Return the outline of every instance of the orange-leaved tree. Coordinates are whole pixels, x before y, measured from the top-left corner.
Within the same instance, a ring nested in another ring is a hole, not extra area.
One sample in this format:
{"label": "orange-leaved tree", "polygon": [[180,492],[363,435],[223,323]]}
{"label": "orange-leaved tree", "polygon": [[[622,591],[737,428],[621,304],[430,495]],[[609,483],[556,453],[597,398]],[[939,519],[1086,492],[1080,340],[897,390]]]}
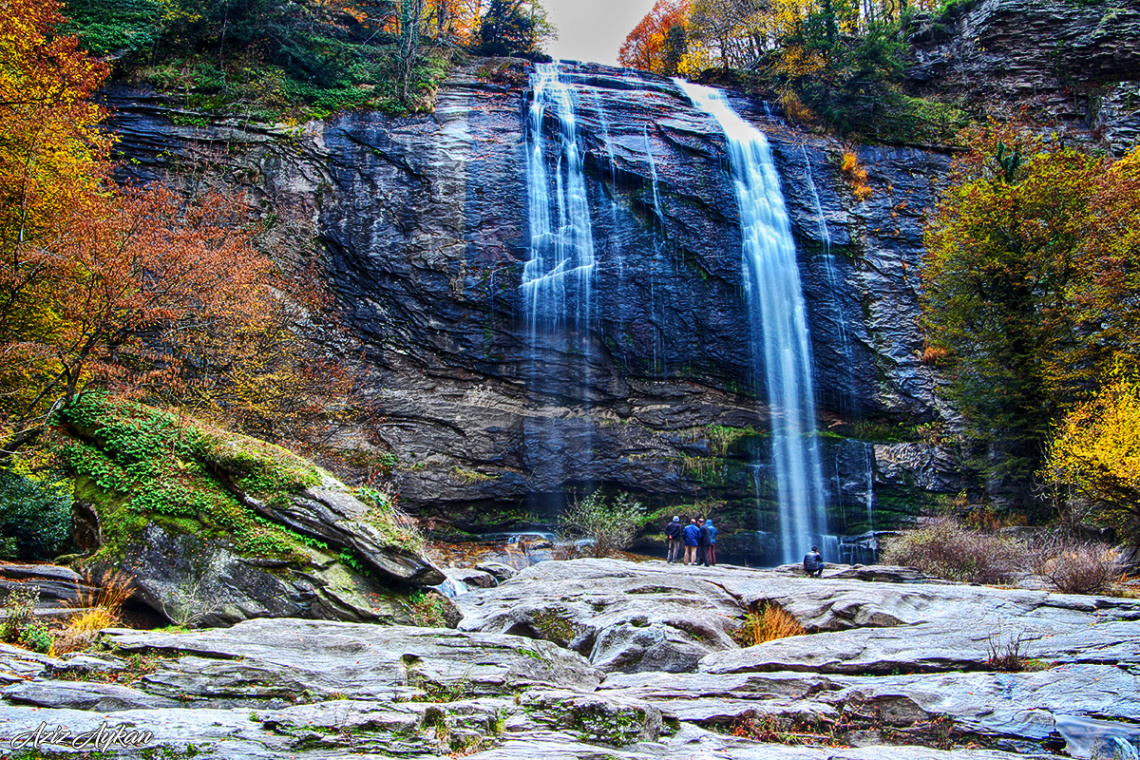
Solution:
{"label": "orange-leaved tree", "polygon": [[42,407],[24,372],[31,356],[51,353],[33,337],[59,331],[60,316],[44,298],[43,277],[58,264],[57,249],[67,239],[69,220],[83,214],[83,209],[99,199],[107,176],[106,159],[112,141],[99,130],[104,114],[89,98],[106,77],[107,69],[80,50],[75,39],[53,35],[61,20],[60,3],[50,0],[6,0],[0,18],[0,238],[0,368],[5,380],[0,400],[5,412],[0,438],[9,440],[8,450],[31,434],[23,430]]}
{"label": "orange-leaved tree", "polygon": [[686,27],[690,10],[690,0],[657,0],[654,6],[630,33],[620,48],[619,61],[622,65],[669,76],[675,75],[686,51]]}
{"label": "orange-leaved tree", "polygon": [[52,412],[94,386],[196,407],[275,438],[294,437],[290,422],[327,417],[350,382],[347,371],[303,337],[329,301],[312,278],[287,277],[270,257],[256,248],[249,225],[250,210],[239,195],[201,192],[195,198],[163,186],[119,189],[110,181],[109,138],[99,129],[103,115],[90,98],[105,76],[105,68],[78,49],[74,39],[54,35],[61,18],[57,4],[35,0],[4,0],[7,11],[0,16],[0,355],[0,461],[42,433]]}

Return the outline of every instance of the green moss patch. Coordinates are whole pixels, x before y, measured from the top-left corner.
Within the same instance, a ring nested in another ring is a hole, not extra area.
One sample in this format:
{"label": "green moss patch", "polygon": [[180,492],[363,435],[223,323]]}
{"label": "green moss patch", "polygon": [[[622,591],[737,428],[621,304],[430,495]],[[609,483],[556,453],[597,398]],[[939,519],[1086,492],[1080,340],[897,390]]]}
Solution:
{"label": "green moss patch", "polygon": [[231,537],[238,553],[306,561],[302,538],[254,514],[224,485],[227,480],[244,493],[263,501],[274,502],[322,481],[317,467],[283,449],[239,435],[224,432],[184,416],[100,394],[86,393],[59,414],[74,438],[63,448],[63,457],[76,475],[76,497],[98,508],[106,542],[101,552],[120,554],[130,537],[153,520],[179,532]]}

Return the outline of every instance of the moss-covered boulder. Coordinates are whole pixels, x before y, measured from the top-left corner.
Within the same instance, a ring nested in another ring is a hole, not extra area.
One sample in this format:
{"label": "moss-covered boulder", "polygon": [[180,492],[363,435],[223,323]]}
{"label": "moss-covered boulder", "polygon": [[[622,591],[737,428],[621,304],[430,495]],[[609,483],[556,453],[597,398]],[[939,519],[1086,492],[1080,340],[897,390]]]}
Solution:
{"label": "moss-covered boulder", "polygon": [[89,554],[84,563],[89,567],[122,570],[132,577],[140,599],[178,624],[224,625],[255,617],[298,617],[401,623],[406,616],[398,598],[409,589],[444,582],[444,575],[423,556],[421,536],[398,520],[389,501],[375,493],[368,504],[321,469],[282,448],[221,430],[187,417],[100,394],[85,394],[59,414],[69,441],[62,451],[76,478],[76,540]]}

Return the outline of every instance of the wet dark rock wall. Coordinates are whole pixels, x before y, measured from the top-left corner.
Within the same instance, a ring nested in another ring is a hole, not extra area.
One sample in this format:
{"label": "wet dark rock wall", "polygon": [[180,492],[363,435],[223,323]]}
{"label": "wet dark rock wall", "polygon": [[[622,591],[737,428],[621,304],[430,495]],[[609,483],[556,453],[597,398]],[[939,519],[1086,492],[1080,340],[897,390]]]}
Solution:
{"label": "wet dark rock wall", "polygon": [[[597,259],[590,321],[550,335],[528,331],[519,285],[530,252],[526,178],[528,89],[498,81],[526,81],[529,63],[485,60],[458,69],[440,90],[435,114],[403,118],[360,112],[294,128],[219,120],[181,110],[164,98],[122,89],[110,91],[126,177],[147,181],[172,170],[225,176],[251,193],[266,221],[285,217],[278,243],[320,258],[349,322],[353,339],[373,368],[375,391],[385,410],[384,422],[345,436],[341,443],[393,451],[401,461],[396,483],[405,507],[472,531],[543,521],[567,490],[604,487],[634,491],[662,515],[711,511],[746,544],[752,531],[772,529],[773,482],[766,459],[768,414],[753,371],[741,277],[739,218],[722,134],[668,79],[600,66],[570,66]],[[855,532],[882,525],[969,485],[952,450],[937,443],[956,418],[936,398],[937,375],[920,361],[923,345],[918,324],[923,225],[950,164],[950,153],[934,148],[845,145],[785,123],[764,104],[733,95],[735,108],[768,135],[779,167],[797,246],[815,361],[816,389],[834,531]],[[916,19],[911,91],[941,98],[958,89],[973,98],[1044,104],[1041,113],[1091,141],[1102,135],[1116,149],[1129,139],[1135,115],[1129,88],[1135,86],[1135,10],[984,0],[940,20]],[[839,167],[847,150],[868,170],[871,197],[857,201]],[[1052,23],[1072,60],[1060,70],[1042,37]],[[1091,100],[1073,95],[1077,80],[1099,82]],[[559,126],[551,116],[542,127],[552,137]]]}
{"label": "wet dark rock wall", "polygon": [[[401,459],[398,488],[406,507],[475,530],[544,519],[527,511],[557,503],[568,489],[602,486],[635,491],[656,510],[718,511],[733,529],[772,528],[773,481],[766,465],[764,390],[753,376],[741,275],[739,219],[722,133],[669,80],[596,65],[571,69],[597,255],[592,320],[559,334],[529,334],[519,288],[523,265],[530,257],[526,177],[526,89],[495,85],[474,66],[459,70],[442,88],[435,114],[403,118],[360,112],[297,129],[231,124],[186,126],[162,99],[121,91],[112,93],[128,173],[145,180],[196,161],[211,163],[248,188],[270,215],[278,207],[294,208],[297,239],[320,238],[326,270],[358,341],[372,365],[386,420],[353,441],[394,451]],[[799,252],[814,354],[821,428],[840,433],[824,453],[836,527],[865,530],[869,478],[888,491],[896,485],[876,475],[878,448],[850,438],[861,419],[902,428],[940,419],[931,371],[919,362],[922,345],[916,323],[921,221],[949,159],[936,153],[884,148],[860,148],[874,193],[857,203],[838,170],[843,146],[786,125],[759,103],[734,97],[736,107],[769,135],[780,168]]]}

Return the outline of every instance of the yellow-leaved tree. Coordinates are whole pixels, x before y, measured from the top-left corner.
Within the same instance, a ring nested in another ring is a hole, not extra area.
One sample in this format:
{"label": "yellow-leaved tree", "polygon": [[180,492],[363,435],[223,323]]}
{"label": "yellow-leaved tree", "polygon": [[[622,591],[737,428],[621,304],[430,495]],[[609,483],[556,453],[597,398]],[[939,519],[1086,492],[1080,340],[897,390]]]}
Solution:
{"label": "yellow-leaved tree", "polygon": [[1080,502],[1086,507],[1078,516],[1091,517],[1114,527],[1122,537],[1140,546],[1140,384],[1134,374],[1121,371],[1103,388],[1094,399],[1078,406],[1066,416],[1050,444],[1043,476],[1069,503]]}

